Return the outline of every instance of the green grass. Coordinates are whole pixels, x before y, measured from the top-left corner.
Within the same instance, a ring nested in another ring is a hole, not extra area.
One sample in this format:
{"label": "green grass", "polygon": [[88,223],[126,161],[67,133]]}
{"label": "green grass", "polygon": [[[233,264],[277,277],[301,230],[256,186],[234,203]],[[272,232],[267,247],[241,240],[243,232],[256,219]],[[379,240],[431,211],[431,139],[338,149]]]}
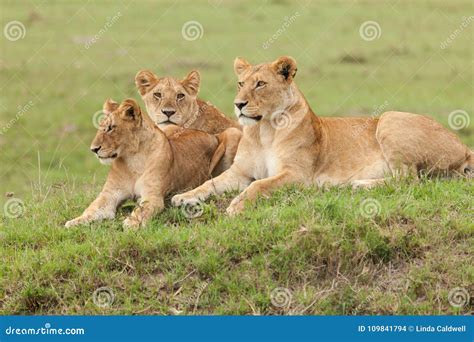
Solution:
{"label": "green grass", "polygon": [[[472,11],[471,1],[320,1],[316,2],[292,1],[241,2],[212,0],[200,2],[87,2],[1,1],[1,28],[14,19],[26,26],[26,37],[10,42],[2,35],[0,63],[0,194],[10,192],[25,204],[21,217],[13,218],[3,211],[0,222],[0,314],[420,314],[472,314],[473,306],[453,307],[448,302],[449,291],[460,286],[474,296],[474,237],[473,182],[464,180],[432,180],[393,182],[371,191],[354,191],[348,188],[321,189],[292,187],[283,189],[267,200],[262,200],[235,219],[223,214],[233,195],[211,199],[200,218],[187,219],[179,209],[168,209],[147,227],[135,233],[123,231],[121,223],[131,206],[122,209],[117,220],[67,230],[62,227],[65,221],[80,214],[99,191],[107,172],[90,153],[88,146],[95,133],[91,118],[106,98],[139,97],[132,82],[138,69],[149,68],[161,75],[183,76],[196,67],[202,74],[201,97],[231,114],[236,85],[231,63],[238,54],[257,64],[288,53],[297,59],[299,72],[295,80],[318,115],[370,115],[379,108],[429,114],[448,127],[448,113],[460,109],[473,114],[472,32],[465,28],[445,50],[439,47]],[[359,26],[370,19],[380,23],[381,37],[369,42],[360,39]],[[184,23],[191,20],[199,21],[204,29],[202,39],[185,41],[180,33]],[[103,309],[92,301],[95,289],[109,287],[116,297],[112,305]],[[84,43],[120,10],[121,17],[87,50]],[[279,286],[288,289],[292,299],[282,307],[272,304],[272,291]],[[297,18],[267,50],[261,47],[283,25],[284,19],[298,12]],[[473,123],[456,132],[467,145],[474,148]],[[367,199],[380,206],[375,216],[363,215]],[[21,116],[16,113],[31,101],[32,105]],[[3,207],[9,198],[3,197],[0,203]]]}

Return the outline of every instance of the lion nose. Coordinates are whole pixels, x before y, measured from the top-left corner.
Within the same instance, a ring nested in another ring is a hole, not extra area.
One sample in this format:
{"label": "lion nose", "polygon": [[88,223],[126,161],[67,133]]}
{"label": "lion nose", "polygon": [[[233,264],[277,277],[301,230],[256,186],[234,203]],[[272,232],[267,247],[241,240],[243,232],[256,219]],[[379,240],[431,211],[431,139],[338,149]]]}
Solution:
{"label": "lion nose", "polygon": [[96,147],[92,146],[90,147],[92,148],[90,148],[92,152],[97,154],[98,152],[101,148],[101,146]]}
{"label": "lion nose", "polygon": [[235,102],[234,105],[240,110],[242,110],[248,103],[248,101],[244,101],[246,102]]}
{"label": "lion nose", "polygon": [[162,110],[162,113],[168,117],[168,118],[175,114],[176,112],[176,110],[171,110],[167,109],[169,110]]}

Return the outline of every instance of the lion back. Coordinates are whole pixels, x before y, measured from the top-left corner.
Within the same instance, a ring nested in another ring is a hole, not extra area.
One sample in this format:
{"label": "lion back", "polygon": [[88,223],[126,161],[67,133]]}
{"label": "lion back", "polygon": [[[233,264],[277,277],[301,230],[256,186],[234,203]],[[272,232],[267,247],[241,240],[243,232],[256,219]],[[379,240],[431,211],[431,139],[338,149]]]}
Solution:
{"label": "lion back", "polygon": [[191,189],[198,186],[210,178],[211,170],[211,162],[218,146],[219,142],[216,136],[200,131],[189,129],[181,128],[175,131],[169,138],[173,153],[174,163],[175,169],[177,173],[176,178],[180,178],[178,189],[175,190]]}

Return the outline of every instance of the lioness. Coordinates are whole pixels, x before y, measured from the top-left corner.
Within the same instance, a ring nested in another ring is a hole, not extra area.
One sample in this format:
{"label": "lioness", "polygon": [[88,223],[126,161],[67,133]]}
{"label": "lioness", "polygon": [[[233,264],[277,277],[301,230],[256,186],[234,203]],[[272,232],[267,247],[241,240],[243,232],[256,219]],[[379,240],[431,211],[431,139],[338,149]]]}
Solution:
{"label": "lioness", "polygon": [[208,179],[212,171],[223,155],[227,131],[218,136],[211,135],[204,132],[180,128],[166,135],[153,123],[147,115],[143,115],[139,105],[132,99],[128,99],[119,104],[111,100],[106,100],[102,110],[106,114],[91,145],[91,150],[103,164],[111,164],[111,169],[101,193],[84,212],[81,216],[67,222],[64,226],[69,227],[107,218],[111,219],[115,217],[116,209],[125,199],[140,198],[140,203],[124,222],[124,226],[135,228],[145,224],[154,214],[160,212],[164,207],[164,199],[166,195],[198,186]]}
{"label": "lioness", "polygon": [[474,167],[474,153],[452,133],[430,118],[415,114],[399,112],[386,112],[379,118],[321,118],[315,115],[293,80],[297,70],[296,61],[290,57],[281,57],[272,63],[252,65],[240,58],[235,59],[234,68],[238,78],[238,93],[235,99],[235,113],[244,126],[243,134],[233,166],[221,175],[191,191],[172,197],[172,204],[177,205],[191,201],[204,200],[212,194],[220,194],[228,190],[239,189],[244,191],[233,200],[227,210],[227,214],[235,214],[243,210],[245,200],[253,201],[259,194],[266,195],[285,184],[298,183],[324,185],[349,184],[369,186],[381,183],[387,175],[417,173],[422,170],[429,171],[467,172]]}
{"label": "lioness", "polygon": [[[213,105],[197,98],[200,86],[200,75],[198,71],[191,71],[184,80],[179,80],[169,77],[158,78],[154,73],[148,70],[142,70],[137,73],[135,77],[135,84],[146,106],[147,112],[151,118],[160,128],[164,129],[172,125],[203,131],[212,134],[217,134],[222,132],[229,128],[236,128],[241,129],[240,125],[235,121],[227,117]],[[224,156],[219,164],[216,168],[214,175],[219,174],[230,167],[236,152],[238,144],[238,139],[234,145],[226,144],[226,150]]]}

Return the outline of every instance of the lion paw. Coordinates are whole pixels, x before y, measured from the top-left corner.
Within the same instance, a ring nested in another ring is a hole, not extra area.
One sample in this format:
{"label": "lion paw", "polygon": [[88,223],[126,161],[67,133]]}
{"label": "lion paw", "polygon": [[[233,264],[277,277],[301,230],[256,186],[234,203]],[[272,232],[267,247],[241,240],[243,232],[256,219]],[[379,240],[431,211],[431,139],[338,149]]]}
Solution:
{"label": "lion paw", "polygon": [[81,217],[77,217],[77,218],[67,221],[64,226],[66,228],[74,227],[75,226],[82,225],[87,223],[89,222],[85,219]]}
{"label": "lion paw", "polygon": [[190,203],[194,203],[199,201],[200,200],[193,195],[188,192],[188,193],[181,194],[173,196],[171,200],[172,205],[176,207],[178,207],[184,204]]}
{"label": "lion paw", "polygon": [[127,229],[136,230],[140,227],[141,223],[138,219],[131,217],[127,217],[123,222],[123,227]]}
{"label": "lion paw", "polygon": [[239,197],[234,198],[227,209],[226,208],[226,213],[230,216],[234,216],[240,213],[244,210],[245,206],[245,203],[241,196],[237,196]]}

